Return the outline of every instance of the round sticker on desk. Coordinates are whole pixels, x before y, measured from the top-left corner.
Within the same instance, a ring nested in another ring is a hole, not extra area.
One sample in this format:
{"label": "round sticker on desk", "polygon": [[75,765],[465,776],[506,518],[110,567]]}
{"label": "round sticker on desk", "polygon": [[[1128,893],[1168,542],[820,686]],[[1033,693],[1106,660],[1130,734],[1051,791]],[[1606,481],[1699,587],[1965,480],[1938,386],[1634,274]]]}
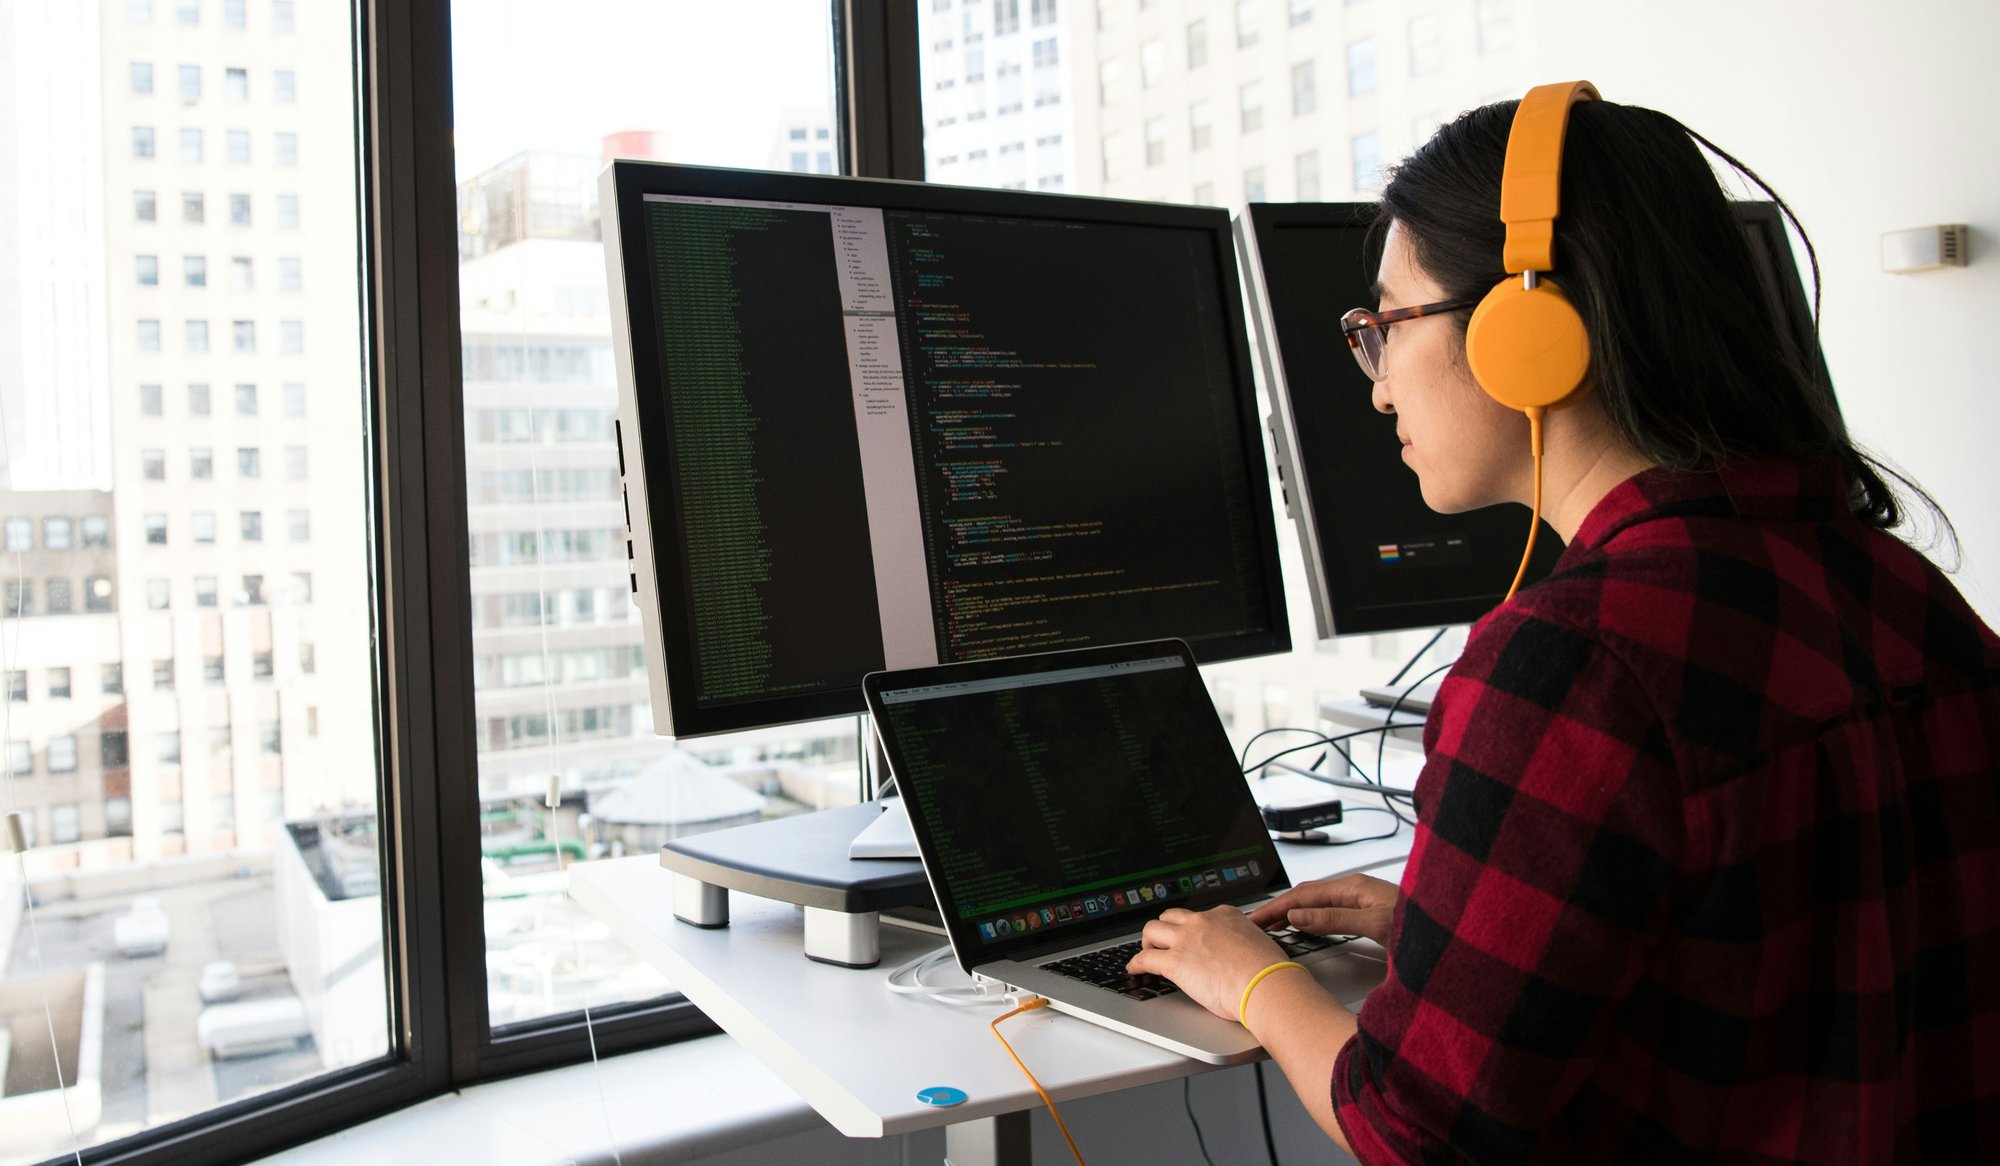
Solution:
{"label": "round sticker on desk", "polygon": [[963,1103],[969,1098],[965,1092],[957,1088],[940,1086],[923,1089],[916,1094],[918,1100],[927,1105],[942,1107],[952,1107]]}

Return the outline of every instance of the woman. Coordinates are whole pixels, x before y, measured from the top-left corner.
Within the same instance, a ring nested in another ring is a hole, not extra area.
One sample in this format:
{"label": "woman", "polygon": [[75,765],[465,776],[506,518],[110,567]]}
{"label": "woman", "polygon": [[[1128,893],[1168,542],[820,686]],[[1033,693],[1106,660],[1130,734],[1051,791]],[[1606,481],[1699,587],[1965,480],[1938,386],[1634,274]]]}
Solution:
{"label": "woman", "polygon": [[[1570,115],[1553,277],[1579,309],[1589,338],[1592,392],[1547,418],[1544,516],[1567,546],[1554,572],[1480,621],[1432,707],[1415,842],[1400,888],[1359,875],[1300,886],[1257,912],[1170,910],[1148,926],[1132,971],[1162,974],[1219,1015],[1243,1020],[1272,1054],[1322,1129],[1365,1162],[1684,1160],[1851,1162],[2000,1159],[2000,644],[1930,563],[1886,532],[1905,519],[1878,466],[1852,446],[1827,383],[1797,357],[1767,310],[1746,244],[1692,132],[1659,112],[1586,100]],[[1477,300],[1503,277],[1499,187],[1515,102],[1466,113],[1397,169],[1383,195],[1379,310]],[[1465,363],[1465,309],[1398,322],[1371,375],[1429,505],[1446,513],[1531,497],[1526,420],[1483,394]],[[1391,973],[1357,1017],[1291,969],[1261,929],[1289,922],[1313,931],[1366,934],[1389,949]]]}

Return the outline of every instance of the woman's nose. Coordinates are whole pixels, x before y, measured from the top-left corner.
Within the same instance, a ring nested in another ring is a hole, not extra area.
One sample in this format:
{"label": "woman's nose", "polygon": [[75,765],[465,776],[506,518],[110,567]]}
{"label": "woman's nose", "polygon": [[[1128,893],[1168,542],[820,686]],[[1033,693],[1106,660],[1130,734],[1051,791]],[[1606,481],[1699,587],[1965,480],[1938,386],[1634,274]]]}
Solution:
{"label": "woman's nose", "polygon": [[1393,414],[1396,410],[1385,382],[1375,382],[1371,394],[1371,402],[1376,411],[1385,414]]}

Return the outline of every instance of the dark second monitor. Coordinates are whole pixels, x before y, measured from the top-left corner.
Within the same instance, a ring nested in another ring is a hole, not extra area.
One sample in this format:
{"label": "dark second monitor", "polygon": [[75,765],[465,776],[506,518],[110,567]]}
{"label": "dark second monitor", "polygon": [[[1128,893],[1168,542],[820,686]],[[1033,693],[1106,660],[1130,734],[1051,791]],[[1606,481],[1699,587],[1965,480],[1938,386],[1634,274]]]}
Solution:
{"label": "dark second monitor", "polygon": [[[1401,460],[1393,419],[1374,412],[1371,382],[1351,358],[1337,322],[1352,307],[1373,307],[1379,250],[1369,239],[1375,204],[1252,204],[1236,226],[1262,362],[1275,410],[1270,422],[1286,503],[1301,539],[1319,636],[1371,633],[1475,622],[1500,602],[1517,569],[1528,530],[1529,510],[1513,503],[1455,515],[1436,514],[1424,503],[1415,476]],[[1824,372],[1811,315],[1778,211],[1770,202],[1735,203],[1776,324]],[[1524,585],[1545,577],[1562,551],[1560,540],[1543,527]]]}
{"label": "dark second monitor", "polygon": [[620,385],[619,435],[635,596],[643,618],[656,727],[681,737],[860,712],[865,673],[1058,648],[1177,636],[1204,662],[1288,650],[1289,636],[1246,329],[1227,214],[1216,209],[619,161],[600,180]]}

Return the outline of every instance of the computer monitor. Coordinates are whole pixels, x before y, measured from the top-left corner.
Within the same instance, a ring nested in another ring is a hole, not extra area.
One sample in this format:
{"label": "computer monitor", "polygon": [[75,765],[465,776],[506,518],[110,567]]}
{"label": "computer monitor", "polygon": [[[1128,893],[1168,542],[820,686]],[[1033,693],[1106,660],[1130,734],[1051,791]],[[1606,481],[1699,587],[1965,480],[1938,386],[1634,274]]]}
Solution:
{"label": "computer monitor", "polygon": [[872,671],[1086,645],[1178,636],[1205,662],[1290,649],[1245,321],[1227,215],[1222,210],[894,182],[616,161],[600,178],[620,395],[618,423],[634,596],[642,616],[656,728],[683,737],[862,712],[861,677]]}
{"label": "computer monitor", "polygon": [[[1251,204],[1236,225],[1260,359],[1275,411],[1269,420],[1287,509],[1301,538],[1318,634],[1323,637],[1472,623],[1502,601],[1518,567],[1530,520],[1528,508],[1510,503],[1456,515],[1437,514],[1424,503],[1416,478],[1401,461],[1392,419],[1374,412],[1371,383],[1348,352],[1337,321],[1350,308],[1372,305],[1380,250],[1368,237],[1377,208],[1371,203]],[[1768,298],[1797,348],[1823,369],[1809,310],[1779,215],[1771,202],[1735,203]],[[1524,583],[1542,579],[1561,553],[1562,542],[1543,526]]]}

